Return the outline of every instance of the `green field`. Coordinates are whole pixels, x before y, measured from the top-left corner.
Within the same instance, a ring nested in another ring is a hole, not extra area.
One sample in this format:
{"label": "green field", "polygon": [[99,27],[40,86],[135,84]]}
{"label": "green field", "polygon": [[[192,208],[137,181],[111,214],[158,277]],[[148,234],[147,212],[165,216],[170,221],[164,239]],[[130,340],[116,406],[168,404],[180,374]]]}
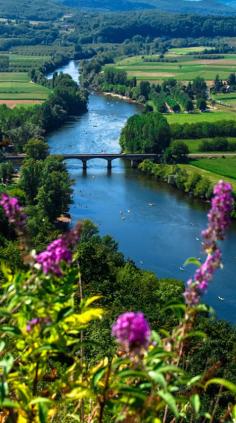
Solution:
{"label": "green field", "polygon": [[195,46],[195,47],[177,48],[172,48],[168,50],[167,56],[185,55],[187,55],[191,53],[195,53],[197,54],[202,52],[205,50],[209,50],[210,48],[211,47],[203,46]]}
{"label": "green field", "polygon": [[165,115],[167,119],[170,124],[178,123],[181,124],[188,123],[209,122],[214,122],[224,120],[235,120],[236,118],[236,113],[233,111],[222,111],[218,110],[216,111],[201,113],[180,113],[167,114]]}
{"label": "green field", "polygon": [[40,85],[32,83],[29,79],[28,75],[25,73],[0,73],[0,99],[2,104],[4,100],[5,101],[12,101],[12,100],[16,101],[16,104],[22,101],[27,100],[38,101],[42,101],[46,99],[50,93],[49,89]]}
{"label": "green field", "polygon": [[212,94],[212,98],[220,103],[224,104],[229,105],[234,108],[236,108],[236,92],[231,92],[233,93],[227,93],[225,94],[221,93],[213,95]]}
{"label": "green field", "polygon": [[[218,168],[214,171],[209,169],[210,165],[207,163],[213,161],[213,159],[204,159],[200,160],[196,160],[191,162],[191,164],[187,165],[178,165],[181,167],[192,172],[194,170],[201,174],[203,176],[208,178],[212,183],[212,184],[216,184],[219,180],[223,179],[226,181],[231,183],[233,187],[233,190],[236,194],[236,182],[235,178],[226,176],[221,173],[220,174],[221,170],[222,169]],[[214,163],[220,161],[224,161],[225,163],[223,167],[224,171],[226,169],[230,160],[234,160],[234,164],[231,163],[232,167],[236,165],[236,159],[231,159],[227,158],[229,159],[214,159]],[[216,166],[217,167],[217,163]]]}
{"label": "green field", "polygon": [[50,56],[39,56],[31,55],[33,56],[27,55],[9,54],[10,67],[15,67],[13,66],[22,67],[28,67],[29,69],[33,67],[39,67],[44,64],[44,63],[50,59]]}
{"label": "green field", "polygon": [[228,157],[227,159],[220,158],[212,159],[203,159],[195,160],[191,162],[191,165],[222,176],[234,179],[236,180],[236,158],[232,158]]}
{"label": "green field", "polygon": [[213,81],[218,73],[221,79],[226,79],[231,72],[235,72],[236,64],[236,54],[229,55],[231,54],[224,55],[224,58],[215,60],[207,58],[208,59],[202,59],[194,58],[194,56],[188,55],[189,49],[185,49],[171,49],[166,56],[166,58],[178,60],[174,63],[168,62],[146,62],[149,58],[153,60],[158,60],[158,56],[135,56],[119,60],[116,64],[116,67],[126,71],[130,77],[136,76],[138,80],[160,81],[161,80],[170,78],[174,78],[181,81],[188,81],[193,79],[198,76],[204,77],[208,81]]}
{"label": "green field", "polygon": [[[200,152],[199,148],[202,142],[205,141],[212,141],[215,139],[211,138],[205,138],[201,139],[191,139],[175,140],[183,142],[188,146],[190,154],[191,153],[198,153]],[[236,143],[236,137],[225,137],[228,141],[230,143]]]}
{"label": "green field", "polygon": [[0,83],[7,82],[28,82],[29,80],[28,74],[27,73],[19,72],[0,72]]}

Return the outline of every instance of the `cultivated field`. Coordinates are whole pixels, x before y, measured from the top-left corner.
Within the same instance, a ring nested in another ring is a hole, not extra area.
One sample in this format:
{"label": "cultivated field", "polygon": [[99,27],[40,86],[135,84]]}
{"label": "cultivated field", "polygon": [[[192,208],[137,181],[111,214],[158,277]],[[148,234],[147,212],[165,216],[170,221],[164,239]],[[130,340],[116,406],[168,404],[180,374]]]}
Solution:
{"label": "cultivated field", "polygon": [[0,73],[0,104],[7,104],[12,107],[18,104],[25,104],[39,102],[43,101],[47,98],[50,93],[50,90],[40,85],[32,83],[29,79],[27,73],[20,72],[18,73]]}
{"label": "cultivated field", "polygon": [[[198,58],[188,53],[193,53],[193,48],[186,48],[184,49],[172,49],[166,54],[165,58],[170,61],[163,62],[159,61],[158,56],[134,56],[120,60],[116,63],[116,67],[126,71],[130,77],[136,76],[138,80],[160,81],[161,80],[171,78],[171,77],[181,81],[188,81],[193,79],[198,76],[204,77],[207,81],[213,81],[218,73],[221,79],[226,79],[230,73],[235,72],[236,66],[236,54],[224,54],[222,59],[210,59],[208,54],[206,58]],[[195,54],[199,54],[202,50],[198,50]]]}
{"label": "cultivated field", "polygon": [[236,108],[236,92],[232,92],[234,93],[227,93],[225,94],[221,93],[213,95],[212,94],[212,98],[221,104],[229,105],[230,107],[235,108]]}
{"label": "cultivated field", "polygon": [[16,67],[20,69],[21,68],[32,68],[39,67],[45,63],[46,61],[50,60],[50,56],[45,56],[47,55],[42,56],[38,56],[34,55],[31,56],[29,55],[9,54],[9,60],[10,68],[12,68]]}

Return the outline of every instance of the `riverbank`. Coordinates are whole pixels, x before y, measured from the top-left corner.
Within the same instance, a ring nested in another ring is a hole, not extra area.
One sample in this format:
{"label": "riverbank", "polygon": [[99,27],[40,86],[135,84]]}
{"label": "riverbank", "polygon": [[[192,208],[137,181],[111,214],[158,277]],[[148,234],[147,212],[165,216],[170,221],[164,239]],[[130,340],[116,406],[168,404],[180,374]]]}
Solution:
{"label": "riverbank", "polygon": [[[233,187],[235,197],[236,199],[236,181],[230,178],[224,177],[221,175],[217,175],[203,169],[197,168],[190,164],[180,164],[176,165],[164,164],[157,164],[147,160],[146,160],[139,165],[139,170],[145,174],[153,177],[157,180],[164,182],[185,193],[204,202],[209,201],[212,195],[214,185],[221,179],[231,183]],[[236,218],[236,201],[235,204],[234,211],[231,217]]]}
{"label": "riverbank", "polygon": [[136,104],[140,106],[142,106],[144,107],[143,103],[137,102],[139,101],[134,100],[127,96],[125,96],[111,92],[106,92],[98,91],[99,94],[103,94],[102,95],[111,97],[120,99],[121,100],[125,101],[132,104]]}

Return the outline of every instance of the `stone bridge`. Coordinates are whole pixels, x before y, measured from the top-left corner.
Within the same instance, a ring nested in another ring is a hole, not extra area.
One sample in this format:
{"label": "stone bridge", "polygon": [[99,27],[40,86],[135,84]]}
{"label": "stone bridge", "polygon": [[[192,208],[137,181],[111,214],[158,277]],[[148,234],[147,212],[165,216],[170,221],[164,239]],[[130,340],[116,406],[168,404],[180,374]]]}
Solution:
{"label": "stone bridge", "polygon": [[[100,153],[88,154],[82,153],[84,154],[70,154],[58,155],[65,160],[73,160],[77,159],[81,161],[83,166],[83,170],[87,170],[87,161],[94,159],[103,159],[107,161],[107,168],[110,169],[112,168],[112,161],[116,159],[124,159],[130,161],[131,167],[135,167],[141,162],[146,159],[151,160],[158,160],[161,156],[157,154],[129,154],[111,153],[113,154],[105,153]],[[20,161],[25,160],[26,156],[25,154],[11,155],[9,154],[4,157],[7,161]]]}

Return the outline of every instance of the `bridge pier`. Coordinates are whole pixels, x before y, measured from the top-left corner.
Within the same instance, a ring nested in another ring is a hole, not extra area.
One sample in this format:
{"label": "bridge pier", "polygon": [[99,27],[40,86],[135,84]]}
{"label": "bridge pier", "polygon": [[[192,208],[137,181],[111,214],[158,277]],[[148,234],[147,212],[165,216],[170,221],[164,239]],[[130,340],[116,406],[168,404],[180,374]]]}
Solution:
{"label": "bridge pier", "polygon": [[87,161],[88,160],[84,159],[82,160],[83,170],[84,171],[88,170],[87,169]]}
{"label": "bridge pier", "polygon": [[112,169],[112,160],[111,159],[107,159],[107,169],[110,170]]}
{"label": "bridge pier", "polygon": [[139,161],[135,160],[131,160],[131,168],[135,169],[136,168],[138,167]]}

